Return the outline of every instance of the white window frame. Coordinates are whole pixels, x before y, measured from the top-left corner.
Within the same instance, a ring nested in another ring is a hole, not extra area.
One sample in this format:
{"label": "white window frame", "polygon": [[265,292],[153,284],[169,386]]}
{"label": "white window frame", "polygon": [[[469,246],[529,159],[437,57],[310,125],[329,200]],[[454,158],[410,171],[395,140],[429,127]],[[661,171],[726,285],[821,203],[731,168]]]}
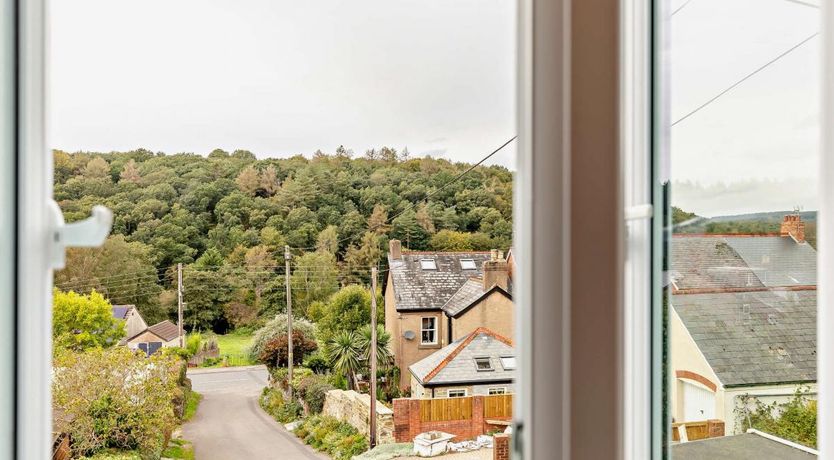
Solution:
{"label": "white window frame", "polygon": [[[424,258],[419,261],[421,268],[421,270],[437,270],[437,264],[436,259],[430,258]],[[430,264],[431,266],[427,268],[425,264]]]}
{"label": "white window frame", "polygon": [[[438,326],[439,322],[437,317],[433,316],[426,316],[420,318],[420,339],[421,337],[420,345],[437,345],[438,343],[439,330]],[[423,333],[428,331],[432,331],[433,333],[434,340],[430,342],[423,341]],[[423,322],[427,319],[433,320],[433,328],[429,329],[424,328]]]}
{"label": "white window frame", "polygon": [[[459,263],[460,263],[461,270],[477,270],[477,264],[475,260],[473,259],[460,259]],[[464,263],[468,263],[467,264],[471,263],[471,267],[466,267],[465,268]]]}
{"label": "white window frame", "polygon": [[821,460],[829,460],[834,458],[834,335],[831,331],[834,324],[834,257],[834,185],[834,105],[834,35],[834,6],[829,2],[821,2],[822,32],[822,50],[819,54],[823,60],[822,97],[821,110],[822,114],[820,130],[822,137],[821,152],[819,156],[819,194],[820,204],[818,218],[818,323],[817,327],[818,371],[818,448]]}
{"label": "white window frame", "polygon": [[[473,358],[474,363],[477,371],[480,372],[490,372],[495,370],[495,366],[494,368],[491,358],[486,356],[479,356]],[[489,367],[484,369],[480,368],[479,363],[478,365],[478,360],[486,360],[489,366]]]}
{"label": "white window frame", "polygon": [[[516,370],[517,366],[517,358],[514,356],[503,356],[499,358],[503,369],[506,370],[513,371],[511,370]],[[511,366],[507,366],[505,360],[506,360],[508,359],[512,360],[513,365]]]}
{"label": "white window frame", "polygon": [[[487,396],[494,395],[506,395],[507,393],[507,387],[489,387],[487,391]],[[497,391],[494,393],[492,392]]]}
{"label": "white window frame", "polygon": [[[446,395],[447,398],[460,397],[464,397],[468,396],[468,392],[466,388],[462,388],[460,389],[448,389]],[[463,394],[458,396],[451,396],[450,393],[452,392],[463,392]]]}

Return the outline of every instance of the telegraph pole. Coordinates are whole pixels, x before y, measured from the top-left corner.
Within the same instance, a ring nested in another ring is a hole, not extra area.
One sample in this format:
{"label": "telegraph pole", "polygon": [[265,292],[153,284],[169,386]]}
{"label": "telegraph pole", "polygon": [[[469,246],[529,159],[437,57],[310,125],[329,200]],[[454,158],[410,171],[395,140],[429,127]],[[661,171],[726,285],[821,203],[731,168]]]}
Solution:
{"label": "telegraph pole", "polygon": [[293,363],[293,336],[292,338],[293,330],[292,303],[290,281],[290,258],[291,258],[289,246],[285,245],[284,258],[285,256],[285,272],[287,309],[288,347],[288,375],[290,399],[292,398]]}
{"label": "telegraph pole", "polygon": [[177,290],[178,296],[178,322],[179,342],[179,346],[184,348],[183,325],[183,289],[182,264],[178,262],[177,266],[178,278],[178,286]]}
{"label": "telegraph pole", "polygon": [[370,361],[370,447],[373,448],[377,445],[377,426],[376,407],[377,399],[376,395],[377,391],[377,307],[376,295],[377,275],[377,267],[373,266],[371,269],[371,335]]}

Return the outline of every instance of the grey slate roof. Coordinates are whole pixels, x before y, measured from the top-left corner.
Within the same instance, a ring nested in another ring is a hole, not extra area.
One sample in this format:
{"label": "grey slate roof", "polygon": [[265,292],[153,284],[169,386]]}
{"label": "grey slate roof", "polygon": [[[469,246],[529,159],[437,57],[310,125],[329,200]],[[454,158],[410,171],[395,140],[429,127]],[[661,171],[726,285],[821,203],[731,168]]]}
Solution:
{"label": "grey slate roof", "polygon": [[[460,288],[470,277],[483,275],[483,263],[490,259],[490,253],[484,252],[404,252],[401,259],[392,259],[389,253],[389,268],[392,282],[386,287],[394,290],[397,310],[440,309]],[[435,259],[437,270],[423,270],[420,265],[420,259]],[[462,270],[460,266],[460,259],[474,259],[477,269],[473,270]]]}
{"label": "grey slate roof", "polygon": [[678,289],[708,289],[781,287],[816,284],[816,251],[807,243],[800,244],[787,237],[773,236],[734,236],[730,235],[712,236],[675,235],[671,244],[671,276]]}
{"label": "grey slate roof", "polygon": [[462,311],[482,296],[485,292],[482,278],[469,278],[460,288],[442,307],[442,308],[447,315],[452,316]]}
{"label": "grey slate roof", "polygon": [[764,460],[768,459],[791,460],[810,460],[817,459],[817,455],[813,454],[754,433],[746,433],[740,435],[720,437],[682,443],[672,445],[671,450],[672,457],[676,460]]}
{"label": "grey slate roof", "polygon": [[[506,338],[501,338],[491,331],[485,328],[479,328],[427,357],[413,364],[409,368],[412,374],[424,385],[436,385],[469,382],[477,382],[482,383],[513,380],[514,370],[504,369],[500,361],[500,357],[515,357],[514,348],[508,343]],[[475,357],[487,357],[491,360],[493,371],[478,371],[475,362]],[[439,367],[434,376],[429,375]]]}
{"label": "grey slate roof", "polygon": [[741,386],[788,382],[816,381],[816,340],[817,290],[783,291],[763,291],[673,295],[671,302],[693,339],[724,386]]}

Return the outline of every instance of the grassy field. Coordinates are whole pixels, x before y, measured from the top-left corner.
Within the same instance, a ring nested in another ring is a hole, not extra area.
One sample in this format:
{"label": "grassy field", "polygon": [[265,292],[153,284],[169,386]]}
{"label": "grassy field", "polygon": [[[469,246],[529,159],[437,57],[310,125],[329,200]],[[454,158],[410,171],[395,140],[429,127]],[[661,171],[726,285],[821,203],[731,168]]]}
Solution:
{"label": "grassy field", "polygon": [[252,335],[237,334],[217,335],[217,340],[220,351],[221,362],[217,365],[211,367],[222,367],[224,362],[228,366],[242,366],[256,364],[249,359],[248,350],[252,340]]}

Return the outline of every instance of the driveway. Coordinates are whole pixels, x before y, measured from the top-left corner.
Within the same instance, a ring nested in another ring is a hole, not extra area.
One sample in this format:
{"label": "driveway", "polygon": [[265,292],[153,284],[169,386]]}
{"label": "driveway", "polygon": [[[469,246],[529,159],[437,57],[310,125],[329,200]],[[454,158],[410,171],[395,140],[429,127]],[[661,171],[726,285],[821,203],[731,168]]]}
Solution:
{"label": "driveway", "polygon": [[183,426],[183,437],[194,443],[196,460],[263,459],[304,460],[320,460],[330,458],[314,451],[300,441],[261,409],[258,402],[262,388],[267,384],[268,374],[264,366],[249,366],[244,367],[213,369],[194,369],[187,371],[192,383],[193,389],[204,396],[195,417]]}

